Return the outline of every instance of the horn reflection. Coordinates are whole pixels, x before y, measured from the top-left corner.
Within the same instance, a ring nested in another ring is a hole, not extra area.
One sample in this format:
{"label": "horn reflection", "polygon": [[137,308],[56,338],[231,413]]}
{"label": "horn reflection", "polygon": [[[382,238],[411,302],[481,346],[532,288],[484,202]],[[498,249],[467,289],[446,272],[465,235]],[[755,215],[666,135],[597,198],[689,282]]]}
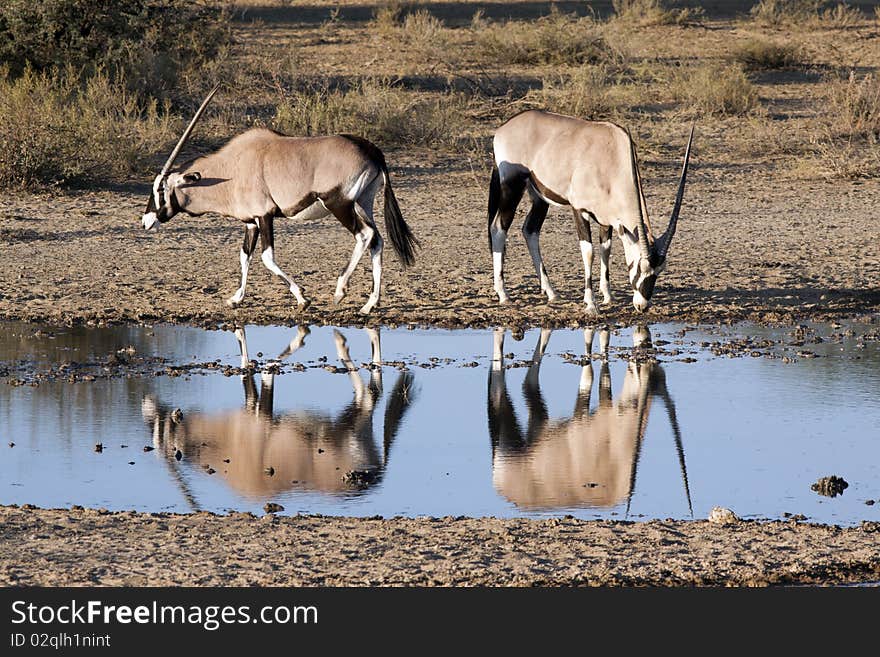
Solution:
{"label": "horn reflection", "polygon": [[[552,330],[542,329],[522,386],[527,415],[525,427],[520,423],[507,388],[503,358],[504,328],[494,331],[493,358],[488,380],[487,413],[493,452],[493,483],[499,493],[519,507],[534,509],[577,507],[612,507],[625,502],[627,511],[634,491],[640,451],[653,401],[658,396],[663,401],[672,425],[689,508],[691,504],[680,434],[673,401],[668,392],[662,367],[654,361],[632,359],[628,362],[623,384],[617,397],[613,398],[608,360],[609,330],[599,330],[598,403],[591,409],[594,378],[593,354],[594,330],[584,329],[585,353],[577,396],[571,416],[563,420],[550,420],[540,385],[540,367]],[[651,338],[647,327],[638,327],[633,334],[634,347],[649,345]]]}
{"label": "horn reflection", "polygon": [[[274,410],[274,382],[278,364],[302,347],[310,330],[300,326],[296,335],[287,348],[261,371],[258,390],[255,373],[242,375],[243,408],[212,413],[188,412],[176,418],[172,407],[149,396],[142,403],[143,417],[152,430],[154,447],[165,455],[173,470],[177,472],[176,453],[189,462],[211,469],[239,494],[254,498],[262,498],[295,489],[300,489],[330,493],[356,493],[381,481],[390,449],[404,415],[414,400],[412,372],[399,373],[386,405],[382,445],[378,446],[373,428],[374,411],[383,391],[380,338],[377,330],[366,328],[372,349],[369,379],[365,381],[350,356],[346,338],[338,330],[334,332],[336,355],[348,372],[353,392],[352,401],[337,414],[305,409],[276,414]],[[244,330],[239,328],[236,332],[240,347],[243,369],[250,365]]]}

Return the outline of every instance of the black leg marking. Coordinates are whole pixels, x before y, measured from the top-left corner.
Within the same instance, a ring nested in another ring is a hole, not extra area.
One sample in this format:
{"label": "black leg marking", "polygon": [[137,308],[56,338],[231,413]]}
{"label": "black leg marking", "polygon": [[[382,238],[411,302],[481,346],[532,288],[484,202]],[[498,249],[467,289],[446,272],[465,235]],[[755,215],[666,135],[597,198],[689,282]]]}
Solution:
{"label": "black leg marking", "polygon": [[591,231],[589,220],[584,218],[583,211],[573,208],[573,213],[576,230],[579,241],[583,241],[592,242]]}

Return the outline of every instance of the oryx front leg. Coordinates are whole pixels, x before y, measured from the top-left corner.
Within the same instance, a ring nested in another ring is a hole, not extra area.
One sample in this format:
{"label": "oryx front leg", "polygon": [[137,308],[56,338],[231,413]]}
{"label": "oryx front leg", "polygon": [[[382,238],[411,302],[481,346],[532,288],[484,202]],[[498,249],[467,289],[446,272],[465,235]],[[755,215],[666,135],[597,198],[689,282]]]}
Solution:
{"label": "oryx front leg", "polygon": [[225,302],[231,307],[236,307],[241,303],[244,297],[249,268],[250,263],[256,246],[259,230],[256,223],[252,222],[245,223],[245,231],[244,240],[240,252],[241,279],[240,288]]}
{"label": "oryx front leg", "polygon": [[612,230],[610,226],[601,226],[599,233],[600,243],[599,248],[600,270],[600,280],[599,287],[600,291],[603,296],[603,305],[611,304],[610,279],[610,271],[609,266],[612,241]]}
{"label": "oryx front leg", "polygon": [[575,208],[574,211],[574,219],[584,266],[585,285],[584,302],[586,305],[587,313],[595,315],[599,313],[596,306],[592,290],[592,279],[593,249],[589,219],[583,212]]}
{"label": "oryx front leg", "polygon": [[274,274],[283,280],[289,287],[290,292],[294,295],[301,310],[303,310],[308,307],[309,303],[304,297],[298,285],[283,272],[274,260],[274,240],[273,217],[269,216],[261,219],[259,224],[261,239],[262,250],[261,259],[265,267]]}
{"label": "oryx front leg", "polygon": [[532,194],[532,206],[524,221],[522,231],[540,283],[541,292],[546,293],[549,301],[556,301],[557,295],[550,283],[540,252],[539,239],[540,231],[549,209],[549,204],[539,197]]}

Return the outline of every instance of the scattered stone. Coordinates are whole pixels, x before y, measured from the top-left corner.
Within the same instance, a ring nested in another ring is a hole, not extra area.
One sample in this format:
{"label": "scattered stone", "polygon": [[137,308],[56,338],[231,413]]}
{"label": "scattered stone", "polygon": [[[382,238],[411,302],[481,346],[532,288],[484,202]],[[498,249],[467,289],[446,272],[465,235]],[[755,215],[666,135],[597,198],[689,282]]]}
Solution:
{"label": "scattered stone", "polygon": [[740,522],[740,519],[732,510],[722,507],[717,506],[712,508],[708,516],[708,521],[712,523],[721,525],[734,524]]}
{"label": "scattered stone", "polygon": [[211,475],[215,473],[217,471],[209,466],[206,470],[207,474]]}
{"label": "scattered stone", "polygon": [[94,451],[99,453],[103,451],[103,444],[101,443],[97,443],[94,447]]}
{"label": "scattered stone", "polygon": [[353,487],[363,490],[375,482],[378,478],[378,472],[371,470],[350,470],[342,478],[343,482]]}
{"label": "scattered stone", "polygon": [[266,513],[275,513],[284,511],[284,507],[279,504],[270,502],[265,504],[263,508]]}
{"label": "scattered stone", "polygon": [[810,489],[821,495],[830,497],[834,497],[841,494],[848,487],[848,483],[841,477],[834,475],[823,477],[813,484]]}
{"label": "scattered stone", "polygon": [[15,443],[13,442],[9,442],[8,445],[11,449],[12,448],[15,446]]}
{"label": "scattered stone", "polygon": [[174,455],[176,460],[180,461],[181,460],[183,455],[182,454],[181,450],[177,449]]}
{"label": "scattered stone", "polygon": [[180,408],[176,408],[171,414],[171,419],[175,424],[179,424],[183,418],[183,414]]}
{"label": "scattered stone", "polygon": [[322,448],[318,448],[317,452],[320,454],[325,452],[324,451]]}
{"label": "scattered stone", "polygon": [[145,452],[149,452],[154,450],[154,447],[147,445],[146,444],[143,448],[144,453]]}
{"label": "scattered stone", "polygon": [[129,461],[128,464],[131,465],[135,465],[135,461]]}
{"label": "scattered stone", "polygon": [[875,504],[875,501],[870,499],[868,500],[866,500],[865,503],[866,505],[871,506]]}
{"label": "scattered stone", "polygon": [[264,472],[269,476],[274,476],[275,472],[274,467],[270,466],[266,468],[265,467]]}

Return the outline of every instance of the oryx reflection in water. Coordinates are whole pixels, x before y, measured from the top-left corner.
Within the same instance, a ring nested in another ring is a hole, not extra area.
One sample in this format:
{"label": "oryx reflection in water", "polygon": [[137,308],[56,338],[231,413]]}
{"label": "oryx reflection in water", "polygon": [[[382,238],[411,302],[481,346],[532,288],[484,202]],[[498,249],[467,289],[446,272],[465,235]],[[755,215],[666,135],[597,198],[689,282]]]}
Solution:
{"label": "oryx reflection in water", "polygon": [[[403,416],[414,400],[413,375],[407,370],[399,374],[386,406],[381,447],[376,444],[373,427],[373,414],[383,389],[380,337],[377,330],[366,328],[373,349],[368,382],[364,381],[357,365],[352,362],[345,336],[334,329],[336,354],[348,372],[354,394],[350,404],[336,414],[304,409],[278,414],[274,413],[274,382],[279,363],[302,347],[310,330],[299,326],[296,336],[284,352],[263,367],[258,391],[254,373],[243,374],[244,408],[213,413],[186,412],[176,417],[172,407],[149,396],[143,400],[143,417],[152,429],[154,447],[164,453],[182,484],[177,460],[183,459],[214,471],[238,493],[251,498],[262,498],[295,489],[332,493],[356,493],[381,481],[390,450]],[[243,369],[250,366],[244,329],[238,329],[235,334],[239,341]],[[185,487],[183,492],[193,506],[197,505]]]}
{"label": "oryx reflection in water", "polygon": [[[497,491],[519,507],[538,509],[577,507],[612,507],[625,501],[627,514],[635,487],[640,451],[653,399],[658,396],[664,403],[674,435],[688,506],[692,510],[680,430],[662,367],[654,360],[633,358],[628,362],[624,382],[616,400],[612,400],[611,381],[608,363],[609,330],[600,330],[600,364],[597,407],[591,410],[590,405],[594,376],[592,356],[594,329],[584,329],[585,357],[573,412],[569,419],[550,420],[540,386],[540,367],[551,333],[550,329],[542,329],[522,387],[528,418],[524,428],[519,422],[506,385],[503,357],[504,328],[494,331],[493,359],[489,374],[487,404],[488,422],[493,451],[493,482]],[[646,327],[638,327],[633,334],[634,347],[650,344],[650,334]]]}

